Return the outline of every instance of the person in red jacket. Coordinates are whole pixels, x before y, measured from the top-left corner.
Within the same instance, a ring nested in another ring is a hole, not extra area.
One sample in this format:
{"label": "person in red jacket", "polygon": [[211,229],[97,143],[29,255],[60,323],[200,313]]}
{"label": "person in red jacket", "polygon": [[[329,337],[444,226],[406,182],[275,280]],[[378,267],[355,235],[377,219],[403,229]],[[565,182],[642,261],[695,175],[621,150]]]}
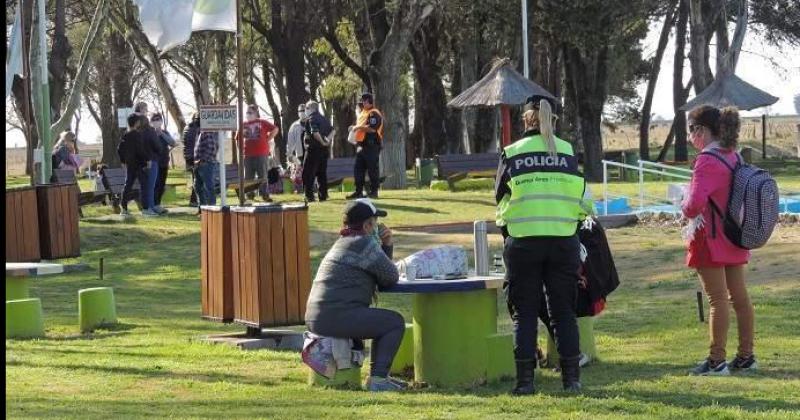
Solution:
{"label": "person in red jacket", "polygon": [[[265,119],[260,118],[259,110],[257,105],[253,104],[247,106],[246,116],[246,120],[243,125],[243,136],[239,135],[237,137],[241,147],[242,137],[244,138],[244,165],[245,179],[248,180],[258,179],[263,181],[259,188],[260,195],[264,201],[269,202],[271,201],[269,194],[267,178],[268,166],[268,158],[274,149],[274,139],[279,132],[279,128]],[[248,198],[253,199],[255,195],[254,193],[249,193]]]}
{"label": "person in red jacket", "polygon": [[[754,310],[745,285],[745,267],[750,257],[749,251],[736,246],[724,235],[722,219],[711,209],[714,205],[726,214],[731,187],[732,171],[715,156],[702,153],[696,159],[688,193],[682,205],[682,214],[691,221],[684,231],[684,238],[689,242],[686,260],[687,265],[697,270],[710,305],[709,335],[711,340],[709,356],[691,371],[697,375],[729,375],[731,370],[755,370],[757,365],[753,352],[754,342]],[[691,111],[688,116],[691,143],[699,151],[715,154],[723,158],[732,166],[737,163],[737,149],[740,124],[737,108],[728,107],[721,110],[711,106],[704,105]],[[737,355],[730,363],[726,363],[726,346],[729,323],[729,305],[732,301],[736,313],[739,343]]]}

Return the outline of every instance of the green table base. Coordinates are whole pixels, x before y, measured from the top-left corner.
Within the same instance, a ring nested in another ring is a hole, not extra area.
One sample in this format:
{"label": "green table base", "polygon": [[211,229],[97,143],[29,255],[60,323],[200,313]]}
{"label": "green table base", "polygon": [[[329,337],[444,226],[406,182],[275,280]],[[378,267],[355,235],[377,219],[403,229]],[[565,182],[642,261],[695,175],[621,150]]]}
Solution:
{"label": "green table base", "polygon": [[430,293],[418,293],[413,296],[414,340],[414,369],[416,381],[435,386],[452,387],[470,386],[483,383],[507,372],[509,363],[513,364],[513,355],[508,346],[508,338],[496,338],[497,296],[496,288],[483,290]]}
{"label": "green table base", "polygon": [[6,338],[31,338],[44,337],[43,313],[40,299],[35,298],[31,299],[23,299],[6,301]]}
{"label": "green table base", "polygon": [[390,373],[395,374],[405,374],[408,370],[412,370],[414,365],[414,341],[413,324],[408,324],[407,322],[403,338],[391,366]]}
{"label": "green table base", "polygon": [[25,299],[29,298],[29,278],[25,277],[6,277],[6,301],[14,300]]}
{"label": "green table base", "polygon": [[356,368],[337,370],[333,378],[326,378],[309,369],[308,384],[311,386],[345,389],[361,389],[361,367],[356,367]]}
{"label": "green table base", "polygon": [[[578,329],[579,333],[579,343],[581,353],[588,355],[592,359],[597,359],[597,352],[593,328],[594,324],[594,317],[587,316],[577,318]],[[549,365],[552,366],[558,366],[559,360],[560,360],[555,343],[551,337],[547,333],[547,350],[545,356]]]}

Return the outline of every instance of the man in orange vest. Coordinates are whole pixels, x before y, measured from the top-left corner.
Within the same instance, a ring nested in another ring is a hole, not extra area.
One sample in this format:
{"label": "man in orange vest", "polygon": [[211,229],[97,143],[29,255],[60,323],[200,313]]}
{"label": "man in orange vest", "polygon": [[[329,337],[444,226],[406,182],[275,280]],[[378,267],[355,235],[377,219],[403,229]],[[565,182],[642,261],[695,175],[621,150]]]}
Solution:
{"label": "man in orange vest", "polygon": [[361,95],[362,110],[357,119],[357,123],[354,127],[357,151],[354,171],[355,185],[355,192],[346,198],[354,199],[363,197],[366,173],[369,173],[370,183],[368,194],[369,198],[377,198],[380,183],[379,176],[379,161],[383,138],[383,117],[380,111],[374,107],[374,99],[372,93],[365,93]]}

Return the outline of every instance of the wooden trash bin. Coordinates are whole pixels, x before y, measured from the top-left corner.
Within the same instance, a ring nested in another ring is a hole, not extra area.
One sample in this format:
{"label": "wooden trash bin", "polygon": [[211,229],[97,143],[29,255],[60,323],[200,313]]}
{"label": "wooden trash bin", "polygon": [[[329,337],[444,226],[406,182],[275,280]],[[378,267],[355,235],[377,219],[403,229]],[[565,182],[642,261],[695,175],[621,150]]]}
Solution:
{"label": "wooden trash bin", "polygon": [[303,324],[307,300],[311,286],[311,267],[309,245],[308,207],[304,205],[264,205],[249,207],[231,207],[231,233],[234,287],[234,316],[235,322],[254,328],[295,325]]}
{"label": "wooden trash bin", "polygon": [[45,259],[53,259],[75,257],[80,256],[79,213],[78,198],[75,192],[75,184],[48,184],[36,186],[38,206],[39,228],[41,257]]}
{"label": "wooden trash bin", "polygon": [[229,206],[201,206],[201,295],[202,317],[209,320],[228,323],[234,320],[233,301],[232,249],[231,245],[230,210]]}
{"label": "wooden trash bin", "polygon": [[30,186],[6,190],[6,262],[38,262],[41,258],[37,197],[35,188]]}

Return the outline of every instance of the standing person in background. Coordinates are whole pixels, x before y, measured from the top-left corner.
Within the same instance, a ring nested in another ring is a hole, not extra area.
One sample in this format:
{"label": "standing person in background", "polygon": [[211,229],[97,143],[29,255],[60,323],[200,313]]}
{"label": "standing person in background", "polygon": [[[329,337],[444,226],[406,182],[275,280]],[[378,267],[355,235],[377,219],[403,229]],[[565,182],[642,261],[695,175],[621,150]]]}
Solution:
{"label": "standing person in background", "polygon": [[126,179],[121,198],[121,216],[126,217],[130,216],[128,209],[128,198],[132,190],[134,182],[138,179],[140,186],[140,200],[143,216],[150,216],[154,214],[144,212],[147,210],[146,203],[146,193],[143,186],[147,184],[148,170],[147,166],[150,165],[150,154],[143,141],[141,130],[142,120],[139,114],[134,113],[129,115],[127,119],[129,129],[123,136],[117,150],[120,161],[124,164],[126,171]]}
{"label": "standing person in background", "polygon": [[161,206],[161,200],[164,193],[169,169],[170,157],[170,152],[177,144],[168,131],[163,129],[163,116],[159,113],[153,113],[150,118],[150,122],[157,135],[159,148],[157,157],[158,169],[158,173],[155,185],[154,194],[154,211],[164,214],[168,211]]}
{"label": "standing person in background", "polygon": [[[195,190],[198,197],[199,205],[215,205],[215,176],[217,169],[217,154],[219,146],[219,133],[215,132],[201,132],[195,146],[194,154],[195,180]],[[198,208],[198,214],[200,213]]]}
{"label": "standing person in background", "polygon": [[[688,242],[686,265],[697,270],[710,305],[709,326],[710,345],[708,357],[690,372],[696,375],[730,375],[730,369],[753,371],[757,368],[754,352],[754,309],[747,292],[745,280],[745,265],[749,262],[750,252],[733,244],[723,231],[723,219],[713,212],[715,205],[721,214],[726,214],[731,188],[732,170],[739,160],[737,149],[740,124],[738,110],[732,106],[721,110],[711,106],[704,105],[694,109],[688,115],[690,138],[691,143],[700,153],[695,161],[692,177],[686,198],[682,206],[682,214],[691,221],[684,232],[684,237]],[[729,306],[732,302],[736,314],[739,344],[736,356],[730,363],[726,363],[726,348],[729,324]]]}
{"label": "standing person in background", "polygon": [[366,176],[368,172],[370,179],[370,188],[367,195],[371,198],[378,198],[378,192],[380,184],[380,174],[379,163],[383,137],[383,117],[381,113],[374,105],[374,99],[371,93],[364,93],[361,97],[362,110],[357,119],[357,124],[353,127],[357,143],[356,161],[354,170],[355,184],[355,192],[346,198],[351,199],[363,197]]}
{"label": "standing person in background", "polygon": [[289,176],[292,182],[295,194],[302,190],[302,177],[304,156],[305,152],[303,140],[304,132],[303,120],[305,119],[305,103],[298,106],[297,120],[292,123],[287,134],[287,159]]}
{"label": "standing person in background", "polygon": [[575,311],[578,284],[577,275],[580,264],[580,243],[576,233],[578,225],[591,212],[584,198],[585,182],[578,169],[578,162],[570,144],[554,135],[552,110],[556,103],[549,98],[534,95],[525,103],[531,107],[522,114],[525,130],[523,138],[504,148],[496,177],[497,226],[501,228],[504,239],[508,307],[514,326],[514,355],[518,377],[512,395],[527,395],[535,393],[534,376],[536,365],[536,344],[541,296],[544,289],[560,361],[563,390],[574,392],[581,390],[579,336]]}
{"label": "standing person in background", "polygon": [[160,153],[161,143],[155,129],[151,126],[148,118],[143,114],[139,114],[141,125],[140,129],[143,139],[144,146],[148,151],[150,158],[151,165],[148,166],[147,184],[140,187],[146,190],[147,203],[143,212],[149,216],[156,215],[164,214],[164,209],[157,209],[155,205],[155,191],[159,168],[158,157]]}
{"label": "standing person in background", "polygon": [[148,104],[145,102],[138,102],[134,107],[134,113],[135,113],[142,116],[148,116]]}
{"label": "standing person in background", "polygon": [[193,207],[197,206],[198,200],[196,191],[194,187],[195,183],[194,160],[194,153],[195,145],[200,134],[200,117],[198,112],[195,112],[192,116],[190,123],[185,128],[182,136],[183,142],[183,153],[185,161],[185,167],[191,178],[190,197],[190,201],[189,205]]}
{"label": "standing person in background", "polygon": [[[272,201],[269,195],[267,175],[268,169],[268,157],[274,149],[274,139],[279,132],[279,128],[268,121],[260,118],[258,105],[252,104],[247,106],[246,120],[243,126],[243,133],[236,134],[241,147],[243,141],[244,159],[244,172],[246,181],[258,178],[262,183],[258,189],[264,202]],[[248,198],[252,200],[256,194],[248,192]]]}
{"label": "standing person in background", "polygon": [[314,192],[315,180],[318,188],[318,197],[321,202],[328,200],[327,171],[327,166],[330,153],[330,142],[329,137],[334,130],[328,119],[319,112],[319,104],[313,100],[307,102],[305,106],[304,135],[304,142],[306,151],[303,166],[303,181],[306,200],[310,202],[315,201]]}

